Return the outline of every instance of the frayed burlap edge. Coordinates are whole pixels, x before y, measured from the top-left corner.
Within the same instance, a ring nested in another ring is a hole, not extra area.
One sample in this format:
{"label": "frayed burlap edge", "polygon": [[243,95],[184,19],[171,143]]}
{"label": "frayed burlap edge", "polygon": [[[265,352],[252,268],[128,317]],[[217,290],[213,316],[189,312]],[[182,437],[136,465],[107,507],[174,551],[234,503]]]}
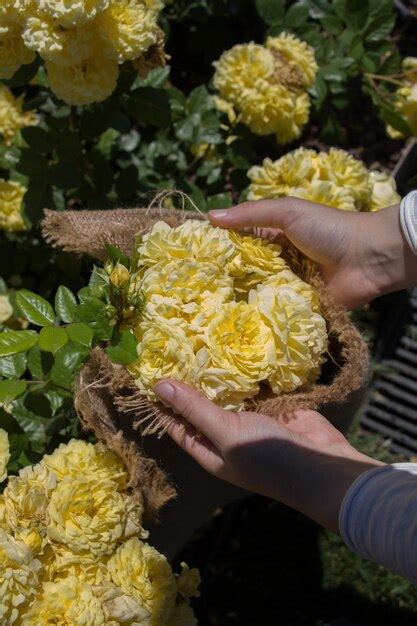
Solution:
{"label": "frayed burlap edge", "polygon": [[119,381],[118,388],[123,387],[123,382],[129,378],[123,367],[111,364],[103,350],[97,348],[92,351],[89,361],[84,367],[79,375],[75,385],[75,408],[84,429],[94,434],[98,440],[104,442],[107,447],[120,457],[127,467],[130,479],[128,486],[137,493],[141,493],[144,501],[145,516],[149,521],[157,518],[159,510],[168,502],[177,496],[175,490],[164,473],[153,459],[146,457],[139,448],[137,434],[132,427],[116,410],[113,401],[113,395],[115,388],[115,380]]}
{"label": "frayed burlap edge", "polygon": [[[310,389],[300,389],[293,393],[276,396],[265,390],[256,398],[247,403],[248,410],[261,412],[273,417],[291,412],[296,408],[306,408],[315,409],[325,404],[344,402],[350,394],[363,386],[369,371],[369,357],[366,343],[351,321],[345,309],[335,305],[317,271],[293,246],[288,245],[283,254],[292,269],[302,278],[315,286],[319,293],[322,311],[327,322],[329,338],[339,348],[330,354],[337,372],[329,384],[314,384]],[[196,212],[165,209],[160,206],[158,208],[140,209],[120,209],[112,211],[96,211],[64,212],[46,211],[42,227],[45,239],[54,246],[72,252],[86,253],[102,260],[106,258],[105,243],[115,244],[127,254],[131,254],[136,233],[142,234],[151,228],[155,222],[162,219],[172,226],[176,226],[188,219],[206,219],[203,214]],[[99,378],[90,381],[93,387],[111,396],[114,409],[119,416],[128,416],[130,424],[145,435],[164,431],[172,419],[170,412],[160,404],[152,403],[141,395],[133,380],[123,367],[113,365],[102,351],[101,364],[105,385]],[[83,393],[82,378],[76,394]]]}

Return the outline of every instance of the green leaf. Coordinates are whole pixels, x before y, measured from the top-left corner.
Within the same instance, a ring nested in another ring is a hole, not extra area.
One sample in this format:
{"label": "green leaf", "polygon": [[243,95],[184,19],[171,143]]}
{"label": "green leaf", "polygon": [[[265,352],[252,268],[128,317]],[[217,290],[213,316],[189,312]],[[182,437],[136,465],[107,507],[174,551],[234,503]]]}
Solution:
{"label": "green leaf", "polygon": [[75,296],[70,289],[62,285],[58,289],[56,293],[55,300],[55,308],[58,315],[62,321],[66,323],[70,323],[74,321],[75,312],[77,307],[77,300]]}
{"label": "green leaf", "polygon": [[71,324],[67,327],[67,331],[68,335],[71,340],[84,346],[91,347],[94,334],[94,330],[86,324],[80,322]]}
{"label": "green leaf", "polygon": [[74,380],[75,375],[80,368],[86,361],[90,351],[85,347],[70,341],[62,348],[57,352],[54,364],[51,371],[51,378],[54,383],[67,389],[70,389]]}
{"label": "green leaf", "polygon": [[285,18],[285,27],[294,29],[299,27],[305,22],[306,22],[309,16],[309,12],[308,8],[302,0],[291,6],[286,13]]}
{"label": "green leaf", "polygon": [[105,249],[110,259],[115,263],[120,263],[130,270],[130,261],[127,255],[114,244],[106,244]]}
{"label": "green leaf", "polygon": [[27,393],[24,399],[24,406],[32,413],[40,417],[45,418],[49,418],[52,416],[52,412],[50,403],[46,395],[39,393],[33,392],[35,393]]}
{"label": "green leaf", "polygon": [[48,375],[52,367],[54,360],[52,354],[48,352],[44,352],[40,350],[38,346],[34,346],[28,353],[27,365],[30,372],[34,379],[39,380],[44,380]]}
{"label": "green leaf", "polygon": [[128,365],[137,359],[137,342],[133,334],[128,331],[122,331],[117,340],[113,345],[108,347],[106,351],[109,357],[114,363],[118,363],[124,365]]}
{"label": "green leaf", "polygon": [[20,378],[26,370],[27,360],[27,355],[23,352],[21,353],[6,357],[0,357],[0,375],[6,378]]}
{"label": "green leaf", "polygon": [[23,393],[24,393],[27,387],[27,382],[23,380],[6,380],[0,381],[0,403],[4,403],[12,401]]}
{"label": "green leaf", "polygon": [[51,305],[42,297],[28,290],[20,290],[16,296],[16,303],[22,315],[26,320],[35,325],[42,326],[53,324],[55,320],[55,314]]}
{"label": "green leaf", "polygon": [[207,199],[207,210],[226,208],[230,207],[233,203],[231,194],[229,192],[225,192],[211,196]]}
{"label": "green leaf", "polygon": [[141,87],[132,92],[131,96],[127,104],[128,111],[135,119],[141,123],[159,127],[166,127],[170,125],[171,121],[171,110],[169,97],[165,90],[161,89],[156,89],[152,87]]}
{"label": "green leaf", "polygon": [[410,127],[404,118],[396,111],[388,106],[384,104],[381,108],[381,116],[385,122],[397,130],[401,133],[406,136],[411,136],[412,132]]}
{"label": "green leaf", "polygon": [[285,0],[256,0],[256,7],[258,12],[260,16],[266,24],[271,25],[277,24],[282,21],[284,16],[285,10]]}
{"label": "green leaf", "polygon": [[0,333],[0,357],[12,355],[26,351],[35,346],[38,340],[38,334],[34,331],[27,330],[23,331],[16,331]]}
{"label": "green leaf", "polygon": [[101,340],[109,340],[113,332],[113,327],[110,319],[106,312],[107,307],[101,300],[95,297],[88,297],[78,307],[76,315],[76,320],[85,324],[92,328],[96,337]]}
{"label": "green leaf", "polygon": [[47,153],[51,151],[54,147],[54,143],[52,138],[51,133],[38,126],[31,126],[24,128],[21,132],[23,138],[29,146],[34,152],[43,153]]}
{"label": "green leaf", "polygon": [[68,336],[67,332],[65,328],[52,326],[49,326],[41,329],[39,336],[38,343],[40,349],[47,352],[50,352],[55,355],[57,351],[65,345],[68,341]]}

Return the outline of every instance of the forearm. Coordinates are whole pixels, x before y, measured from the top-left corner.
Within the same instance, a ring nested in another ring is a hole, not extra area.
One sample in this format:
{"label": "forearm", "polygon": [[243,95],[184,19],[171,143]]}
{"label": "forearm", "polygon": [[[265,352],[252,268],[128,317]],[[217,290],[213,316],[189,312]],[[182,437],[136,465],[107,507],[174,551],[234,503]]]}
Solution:
{"label": "forearm", "polygon": [[340,516],[340,529],[342,536],[348,547],[362,557],[376,562],[398,573],[417,585],[417,464],[396,464],[365,473],[352,485],[342,504]]}

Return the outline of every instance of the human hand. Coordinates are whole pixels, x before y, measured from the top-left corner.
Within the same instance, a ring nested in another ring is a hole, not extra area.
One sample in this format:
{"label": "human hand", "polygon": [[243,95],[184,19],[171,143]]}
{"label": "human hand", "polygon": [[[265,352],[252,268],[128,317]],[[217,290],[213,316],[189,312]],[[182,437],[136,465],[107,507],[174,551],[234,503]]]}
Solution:
{"label": "human hand", "polygon": [[294,198],[283,198],[276,200],[266,200],[244,203],[226,210],[210,211],[209,217],[214,226],[239,230],[250,228],[262,234],[263,228],[277,237],[283,234],[308,257],[317,263],[335,301],[349,308],[363,305],[380,295],[417,284],[417,262],[402,234],[398,206],[371,213],[348,212]]}
{"label": "human hand", "polygon": [[280,501],[300,511],[331,530],[338,532],[338,515],[343,498],[353,481],[363,472],[381,464],[355,450],[340,432],[316,411],[298,410],[286,418],[282,416],[279,420],[252,412],[235,413],[223,410],[195,390],[182,383],[171,380],[157,382],[154,390],[161,400],[177,414],[167,431],[174,441],[205,469],[213,475],[243,488]]}

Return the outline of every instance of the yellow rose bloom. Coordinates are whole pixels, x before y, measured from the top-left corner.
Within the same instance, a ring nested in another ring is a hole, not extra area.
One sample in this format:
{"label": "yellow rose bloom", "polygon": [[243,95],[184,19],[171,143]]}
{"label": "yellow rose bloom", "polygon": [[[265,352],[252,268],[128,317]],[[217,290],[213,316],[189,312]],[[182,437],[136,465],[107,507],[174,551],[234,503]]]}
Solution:
{"label": "yellow rose bloom", "polygon": [[128,366],[128,370],[134,378],[136,384],[142,393],[152,400],[157,399],[152,390],[153,386],[162,378],[172,378],[190,383],[195,379],[196,362],[192,343],[182,328],[174,324],[167,323],[162,319],[144,324],[145,331],[138,347],[138,360]]}
{"label": "yellow rose bloom", "polygon": [[45,64],[51,89],[61,100],[70,105],[85,105],[97,102],[101,102],[108,98],[113,92],[116,87],[119,71],[117,63],[95,53],[93,56],[79,63],[67,67],[48,61]]}
{"label": "yellow rose bloom", "polygon": [[363,163],[355,158],[347,152],[341,149],[331,148],[328,153],[322,152],[319,155],[319,165],[321,173],[320,180],[327,180],[334,183],[338,186],[349,190],[359,208],[369,202],[371,191],[372,190],[369,178],[369,172]]}
{"label": "yellow rose bloom", "polygon": [[232,104],[226,100],[217,96],[213,96],[213,100],[216,107],[220,112],[225,113],[228,119],[229,124],[233,124],[236,120],[237,117],[236,112]]}
{"label": "yellow rose bloom", "polygon": [[199,313],[201,307],[206,302],[208,306],[214,307],[223,302],[230,300],[233,295],[233,280],[215,263],[195,260],[191,257],[179,260],[175,260],[168,263],[154,266],[145,271],[141,285],[145,300],[157,295],[175,299],[183,312],[192,321],[193,317]]}
{"label": "yellow rose bloom", "polygon": [[10,90],[4,85],[0,84],[0,133],[3,137],[6,145],[10,145],[17,132],[26,127],[37,123],[37,117],[31,112],[23,113],[22,106],[22,98],[15,98]]}
{"label": "yellow rose bloom", "polygon": [[88,553],[96,557],[100,557],[111,553],[117,543],[125,534],[127,522],[127,514],[125,498],[117,490],[117,484],[109,479],[102,479],[81,475],[68,477],[59,482],[51,496],[47,511],[49,518],[47,532],[51,541],[63,544],[74,553]]}
{"label": "yellow rose bloom", "polygon": [[19,608],[27,602],[31,600],[36,596],[39,586],[39,571],[41,566],[38,560],[34,559],[30,548],[24,544],[15,540],[12,536],[0,529],[0,622],[8,626],[14,624],[19,619]]}
{"label": "yellow rose bloom", "polygon": [[177,579],[177,588],[178,592],[184,599],[188,599],[201,596],[198,589],[201,583],[201,577],[198,569],[194,568],[190,569],[186,563],[182,562],[181,565],[181,572]]}
{"label": "yellow rose bloom", "polygon": [[251,181],[248,198],[250,200],[257,200],[267,198],[277,198],[291,195],[294,189],[317,176],[317,153],[313,150],[309,150],[304,148],[300,148],[288,153],[276,161],[266,158],[263,162],[262,166],[254,166],[248,170],[248,176]]}
{"label": "yellow rose bloom", "polygon": [[223,265],[234,255],[234,248],[227,231],[219,228],[215,228],[208,223],[196,220],[188,220],[177,227],[173,228],[163,221],[157,221],[150,232],[144,235],[137,249],[138,260],[140,265],[150,267],[160,262],[168,263],[170,260],[183,259],[190,256],[199,261],[207,261],[214,262],[219,265]]}
{"label": "yellow rose bloom", "polygon": [[[407,123],[413,136],[417,136],[417,57],[407,57],[403,59],[402,64],[404,75],[401,86],[399,86],[394,96],[394,107]],[[388,124],[386,129],[388,134],[391,138],[397,140],[406,137],[402,132],[389,125]]]}
{"label": "yellow rose bloom", "polygon": [[134,599],[151,613],[151,626],[166,626],[174,610],[176,594],[176,583],[171,567],[164,556],[150,546],[136,538],[132,538],[118,548],[108,561],[108,567],[113,583]]}
{"label": "yellow rose bloom", "polygon": [[329,181],[314,180],[310,183],[307,183],[303,186],[292,190],[292,196],[304,199],[312,202],[347,211],[357,211],[357,206],[355,200],[348,188],[341,187]]}
{"label": "yellow rose bloom", "polygon": [[229,265],[229,274],[235,278],[235,291],[239,294],[246,294],[260,282],[280,271],[286,268],[285,262],[280,255],[282,250],[278,244],[271,243],[261,239],[250,236],[242,236],[231,230],[229,234],[235,247],[236,252],[235,256]]}
{"label": "yellow rose bloom", "polygon": [[110,0],[109,7],[98,15],[95,24],[104,43],[106,53],[110,58],[118,63],[122,63],[127,60],[133,60],[140,56],[158,41],[158,32],[157,19],[162,3],[158,2],[149,3],[143,0]]}
{"label": "yellow rose bloom", "polygon": [[370,179],[372,187],[372,192],[369,210],[375,211],[398,204],[401,200],[401,197],[398,193],[395,178],[392,176],[383,172],[375,171],[370,171]]}
{"label": "yellow rose bloom", "polygon": [[59,481],[69,477],[81,475],[86,476],[91,476],[98,479],[110,479],[117,483],[120,489],[125,489],[128,481],[128,473],[126,467],[118,456],[101,443],[94,444],[81,440],[73,439],[68,443],[59,445],[52,454],[44,456],[41,463],[49,469],[56,476]]}
{"label": "yellow rose bloom", "polygon": [[21,36],[21,32],[19,28],[15,27],[2,34],[0,28],[0,79],[10,79],[23,64],[28,64],[33,62],[35,58],[35,54],[25,46]]}
{"label": "yellow rose bloom", "polygon": [[302,85],[307,88],[312,87],[318,70],[318,66],[315,57],[314,49],[305,42],[299,39],[292,34],[284,32],[276,37],[267,37],[266,46],[274,55],[279,63],[282,63],[282,72],[285,72],[284,77],[288,75],[287,79],[297,86]]}
{"label": "yellow rose bloom", "polygon": [[0,178],[0,230],[13,231],[21,231],[26,229],[26,225],[22,213],[23,199],[27,190],[19,183],[15,181],[7,181]]}
{"label": "yellow rose bloom", "polygon": [[86,582],[93,586],[102,585],[110,581],[110,575],[105,562],[88,554],[75,554],[69,550],[66,546],[57,544],[48,544],[38,558],[42,564],[44,573],[44,578],[50,581],[55,582],[69,577],[73,577],[82,582]]}
{"label": "yellow rose bloom", "polygon": [[318,376],[327,346],[326,322],[320,314],[313,311],[309,302],[291,288],[286,286],[277,288],[262,285],[249,294],[249,301],[252,305],[257,307],[264,322],[272,331],[275,342],[276,366],[269,377],[269,382],[274,393],[291,392],[307,383],[312,383]]}
{"label": "yellow rose bloom", "polygon": [[[74,576],[67,579],[55,582],[43,582],[42,592],[21,619],[20,626],[38,626],[42,624],[64,624],[82,626],[108,626],[109,622],[103,605],[96,596],[93,589],[88,583],[77,580]],[[115,622],[109,623],[116,626]]]}
{"label": "yellow rose bloom", "polygon": [[372,192],[372,184],[369,172],[363,163],[359,161],[343,150],[331,148],[329,153],[300,148],[285,155],[274,162],[266,158],[261,166],[255,166],[249,169],[248,176],[251,181],[248,197],[251,201],[266,198],[274,198],[290,196],[297,197],[336,208],[351,211],[367,210],[371,202]]}
{"label": "yellow rose bloom", "polygon": [[22,37],[27,47],[31,50],[38,52],[43,59],[59,66],[70,68],[74,65],[81,65],[88,62],[97,52],[99,45],[96,40],[96,34],[93,26],[89,25],[82,27],[70,29],[65,29],[56,21],[47,15],[35,15],[27,20],[22,33]]}
{"label": "yellow rose bloom", "polygon": [[215,401],[219,400],[222,405],[230,403],[230,407],[241,406],[243,399],[255,396],[259,390],[259,382],[267,379],[275,364],[275,349],[273,336],[271,331],[262,319],[257,308],[244,302],[232,302],[223,305],[212,319],[207,327],[204,339],[206,347],[201,349],[197,355],[200,365],[198,381],[205,394],[211,399]]}
{"label": "yellow rose bloom", "polygon": [[46,13],[59,23],[58,24],[64,28],[70,28],[94,19],[99,13],[108,7],[110,0],[40,0],[39,4],[41,11]]}
{"label": "yellow rose bloom", "polygon": [[56,486],[56,477],[45,467],[40,463],[34,466],[28,466],[19,471],[19,475],[10,477],[7,486],[4,491],[4,499],[6,511],[6,519],[16,538],[25,543],[36,553],[42,550],[47,540],[46,535],[46,530],[49,520],[47,509],[51,495]]}
{"label": "yellow rose bloom", "polygon": [[263,286],[277,287],[288,286],[308,301],[312,308],[316,312],[320,312],[320,303],[317,291],[310,285],[298,277],[293,271],[288,268],[282,270],[262,283]]}
{"label": "yellow rose bloom", "polygon": [[[238,119],[249,127],[253,133],[260,135],[276,134],[278,143],[286,143],[299,137],[303,126],[308,121],[310,101],[305,89],[315,74],[316,66],[310,63],[312,50],[307,45],[291,35],[284,35],[277,38],[268,38],[267,47],[253,43],[239,44],[224,53],[214,65],[215,71],[213,82],[220,95],[219,103],[226,102],[239,114]],[[224,111],[225,105],[221,104]]]}
{"label": "yellow rose bloom", "polygon": [[10,457],[10,453],[9,440],[8,435],[6,431],[0,428],[0,482],[4,481],[7,476],[7,467]]}

